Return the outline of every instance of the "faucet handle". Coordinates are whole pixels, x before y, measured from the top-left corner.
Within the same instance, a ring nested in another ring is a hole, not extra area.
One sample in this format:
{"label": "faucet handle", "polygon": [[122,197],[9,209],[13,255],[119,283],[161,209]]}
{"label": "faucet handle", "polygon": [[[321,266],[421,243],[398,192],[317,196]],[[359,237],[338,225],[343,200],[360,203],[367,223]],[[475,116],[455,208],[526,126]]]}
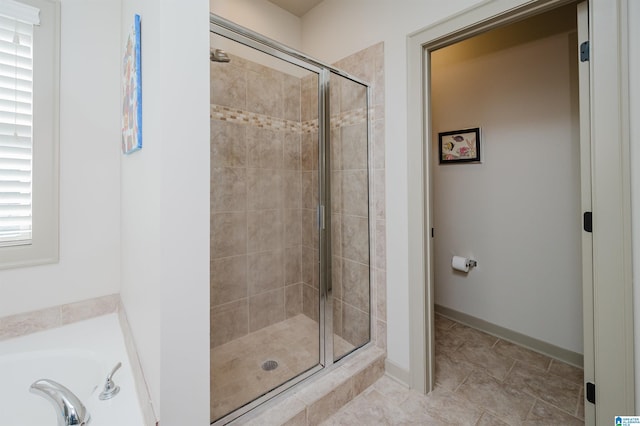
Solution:
{"label": "faucet handle", "polygon": [[122,363],[120,362],[118,362],[114,367],[110,373],[107,377],[107,381],[111,381],[113,376],[118,369],[122,366]]}
{"label": "faucet handle", "polygon": [[116,371],[122,366],[122,362],[118,362],[109,374],[106,379],[105,384],[103,391],[99,395],[99,400],[107,400],[113,398],[120,391],[120,387],[115,384],[112,379]]}

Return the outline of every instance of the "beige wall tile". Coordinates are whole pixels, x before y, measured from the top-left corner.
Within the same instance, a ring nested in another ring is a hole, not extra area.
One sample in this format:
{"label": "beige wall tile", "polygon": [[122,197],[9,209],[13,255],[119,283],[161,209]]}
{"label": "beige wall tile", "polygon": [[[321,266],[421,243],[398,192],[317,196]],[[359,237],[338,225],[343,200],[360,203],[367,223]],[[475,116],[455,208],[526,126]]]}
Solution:
{"label": "beige wall tile", "polygon": [[211,78],[211,102],[219,105],[242,109],[246,108],[246,95],[247,91],[246,70],[240,67],[236,66],[234,57],[234,62],[228,63],[222,63],[210,62],[210,74],[216,78]]}
{"label": "beige wall tile", "polygon": [[211,309],[211,322],[210,326],[211,340],[211,347],[215,347],[245,335],[249,332],[248,321],[248,299],[242,299],[237,301],[215,307]]}
{"label": "beige wall tile", "polygon": [[246,126],[219,120],[211,120],[211,167],[246,167],[247,153],[245,136],[246,132]]}
{"label": "beige wall tile", "polygon": [[[365,86],[350,80],[342,79],[341,82],[341,94],[340,98],[341,112],[350,111],[362,108],[367,108],[367,91]],[[372,71],[373,67],[372,64],[364,64],[362,65]]]}
{"label": "beige wall tile", "polygon": [[372,125],[373,131],[372,140],[373,144],[374,160],[373,168],[377,170],[385,168],[385,127],[384,120],[375,120]]}
{"label": "beige wall tile", "polygon": [[247,169],[247,207],[249,210],[272,209],[277,209],[281,208],[282,198],[283,193],[282,186],[282,178],[281,171],[270,169]]}
{"label": "beige wall tile", "polygon": [[216,306],[247,297],[247,255],[238,256],[215,259],[210,262],[211,286],[211,306]]}
{"label": "beige wall tile", "polygon": [[257,73],[249,71],[247,75],[247,109],[252,112],[280,118],[284,117],[283,85],[281,76],[273,72],[261,73]]}
{"label": "beige wall tile", "polygon": [[303,313],[308,317],[315,321],[318,321],[319,315],[318,311],[319,307],[319,293],[317,288],[314,288],[309,285],[303,284]]}
{"label": "beige wall tile", "polygon": [[301,194],[302,208],[309,209],[315,209],[319,203],[318,196],[318,181],[317,172],[311,171],[303,171],[301,174]]}
{"label": "beige wall tile", "polygon": [[301,209],[302,221],[302,244],[307,247],[314,248],[318,246],[317,212],[316,208],[312,209]]}
{"label": "beige wall tile", "polygon": [[343,215],[342,220],[342,256],[349,259],[365,264],[369,264],[369,228],[367,219],[359,217]]}
{"label": "beige wall tile", "polygon": [[284,297],[284,287],[279,289],[259,294],[259,295],[250,297],[249,302],[249,330],[253,332],[268,326],[279,322],[285,320]]}
{"label": "beige wall tile", "polygon": [[283,85],[284,107],[284,113],[283,117],[288,120],[297,121],[299,122],[301,118],[301,81],[297,78],[283,73]]}
{"label": "beige wall tile", "polygon": [[367,217],[369,212],[369,191],[368,172],[365,170],[347,170],[342,173],[342,210],[344,214],[365,217]]}
{"label": "beige wall tile", "polygon": [[343,261],[342,290],[342,299],[347,303],[352,305],[362,311],[369,312],[370,304],[370,293],[369,266],[345,259]]}
{"label": "beige wall tile", "polygon": [[291,318],[303,312],[302,304],[302,293],[303,283],[296,283],[298,284],[288,285],[285,289],[285,314],[286,318]]}
{"label": "beige wall tile", "polygon": [[212,214],[211,221],[211,255],[213,259],[243,254],[246,254],[247,244],[247,214],[243,212],[241,213],[218,213]]}
{"label": "beige wall tile", "polygon": [[386,216],[386,204],[385,181],[385,170],[377,170],[373,172],[374,186],[375,190],[374,195],[374,203],[375,207],[374,211],[375,215],[375,219],[380,219],[384,220]]}
{"label": "beige wall tile", "polygon": [[283,142],[283,168],[291,170],[301,170],[301,145],[300,147],[301,135],[297,132],[285,132]]}
{"label": "beige wall tile", "polygon": [[376,220],[375,247],[375,266],[380,269],[386,269],[386,222],[383,220]]}
{"label": "beige wall tile", "polygon": [[331,245],[332,255],[337,256],[342,256],[342,215],[334,213],[331,216]]}
{"label": "beige wall tile", "polygon": [[333,213],[342,213],[343,209],[343,188],[345,184],[343,174],[344,176],[344,172],[339,170],[331,171],[331,186],[330,190],[331,211]]}
{"label": "beige wall tile", "polygon": [[343,170],[352,170],[357,169],[362,170],[366,170],[368,166],[367,135],[367,126],[365,121],[361,123],[342,127],[341,140],[341,149]]}
{"label": "beige wall tile", "polygon": [[303,133],[301,136],[301,166],[303,171],[310,171],[318,169],[318,132],[312,132],[310,133]]}
{"label": "beige wall tile", "polygon": [[284,241],[285,247],[290,247],[302,245],[302,209],[284,209],[284,233],[285,231]]}
{"label": "beige wall tile", "polygon": [[332,256],[332,294],[335,299],[342,300],[343,296],[343,258],[336,256]]}
{"label": "beige wall tile", "polygon": [[247,190],[246,183],[246,169],[242,168],[212,168],[211,173],[211,212],[218,212],[245,211],[246,207]]}
{"label": "beige wall tile", "polygon": [[342,321],[343,333],[342,337],[350,343],[357,347],[362,346],[370,340],[370,327],[369,314],[358,309],[346,303],[343,303],[343,317]]}
{"label": "beige wall tile", "polygon": [[296,246],[285,248],[284,265],[285,263],[285,284],[287,285],[294,284],[302,282],[302,249],[300,245]]}
{"label": "beige wall tile", "polygon": [[[334,334],[340,337],[343,337],[342,310],[342,301],[336,297],[333,301],[332,312],[333,310],[333,318]],[[334,354],[340,355],[336,349],[334,345]]]}
{"label": "beige wall tile", "polygon": [[376,346],[386,352],[387,348],[387,322],[378,320],[376,323]]}
{"label": "beige wall tile", "polygon": [[258,210],[248,212],[247,228],[248,238],[247,248],[248,253],[252,253],[270,250],[278,250],[283,248],[283,235],[284,230],[283,223],[282,210]]}
{"label": "beige wall tile", "polygon": [[248,281],[249,295],[252,296],[272,290],[284,287],[284,262],[282,250],[274,250],[250,254],[247,256],[248,270]]}
{"label": "beige wall tile", "polygon": [[386,321],[386,302],[387,298],[386,289],[386,270],[376,269],[374,275],[376,294],[376,309],[375,314],[377,319],[381,320]]}
{"label": "beige wall tile", "polygon": [[338,127],[332,127],[330,135],[330,158],[331,162],[330,167],[331,170],[342,170],[343,166],[342,161],[342,156],[341,129]]}
{"label": "beige wall tile", "polygon": [[301,118],[303,122],[318,119],[318,78],[317,74],[312,74],[303,78],[301,82]]}
{"label": "beige wall tile", "polygon": [[282,172],[283,176],[283,196],[284,208],[289,209],[300,209],[302,200],[301,179],[301,172],[293,170],[285,170]]}
{"label": "beige wall tile", "polygon": [[247,126],[246,134],[247,146],[247,163],[249,168],[281,169],[283,165],[283,145],[284,133],[281,131],[277,131],[260,127],[251,126]]}

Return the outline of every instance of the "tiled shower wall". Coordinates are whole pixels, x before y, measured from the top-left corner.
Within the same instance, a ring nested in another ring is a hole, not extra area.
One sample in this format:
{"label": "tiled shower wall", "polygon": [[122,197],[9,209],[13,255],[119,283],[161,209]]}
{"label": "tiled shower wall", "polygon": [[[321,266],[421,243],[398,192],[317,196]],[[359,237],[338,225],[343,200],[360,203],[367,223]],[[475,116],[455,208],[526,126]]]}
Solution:
{"label": "tiled shower wall", "polygon": [[303,314],[317,322],[319,318],[319,293],[318,289],[319,261],[317,218],[318,188],[318,78],[314,75],[310,75],[302,79],[301,86],[302,109],[301,113],[304,130],[302,134],[301,145],[302,191],[302,270],[303,292]]}
{"label": "tiled shower wall", "polygon": [[232,55],[231,63],[211,63],[211,266],[211,347],[217,346],[302,312],[302,221],[302,210],[300,141],[301,135],[300,112],[300,79]]}
{"label": "tiled shower wall", "polygon": [[[318,233],[316,228],[317,180],[317,76],[298,79],[233,56],[231,63],[212,63],[211,150],[212,178],[211,213],[211,314],[212,346],[216,346],[301,312],[314,320],[318,320]],[[386,348],[386,307],[384,87],[384,44],[380,43],[339,61],[336,66],[372,84],[370,152],[365,150],[367,131],[365,111],[360,110],[364,93],[357,85],[340,77],[333,78],[330,103],[332,112],[332,228],[334,319],[335,333],[357,346],[368,339],[367,311],[371,310],[373,329],[370,337],[379,347]],[[368,289],[367,268],[372,279],[371,303],[366,295]],[[366,254],[366,232],[370,234],[371,252]],[[366,229],[367,198],[371,229]],[[367,165],[369,169],[368,192],[366,176]]]}
{"label": "tiled shower wall", "polygon": [[[332,253],[334,305],[334,332],[357,347],[369,339],[368,311],[372,320],[371,340],[378,346],[386,350],[386,254],[385,197],[384,84],[384,52],[383,43],[379,43],[336,62],[336,67],[362,80],[370,83],[372,94],[370,105],[370,145],[366,150],[367,134],[366,111],[362,110],[366,93],[361,86],[339,76],[331,87],[330,105],[332,117],[332,226]],[[371,300],[368,296],[369,286],[368,275],[371,279]],[[370,252],[366,241],[367,231],[370,239]],[[367,230],[367,213],[371,219]]]}

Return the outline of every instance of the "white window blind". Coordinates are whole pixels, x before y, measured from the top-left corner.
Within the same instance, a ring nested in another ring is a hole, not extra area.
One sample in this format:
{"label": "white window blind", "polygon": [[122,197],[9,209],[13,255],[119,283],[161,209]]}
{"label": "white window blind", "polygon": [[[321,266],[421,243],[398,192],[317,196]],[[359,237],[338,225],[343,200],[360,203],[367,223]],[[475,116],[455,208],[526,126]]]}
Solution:
{"label": "white window blind", "polygon": [[[33,144],[33,23],[19,20],[9,15],[3,7],[8,2],[3,2],[0,6],[0,246],[32,244],[32,178]],[[18,16],[20,20],[25,16]]]}

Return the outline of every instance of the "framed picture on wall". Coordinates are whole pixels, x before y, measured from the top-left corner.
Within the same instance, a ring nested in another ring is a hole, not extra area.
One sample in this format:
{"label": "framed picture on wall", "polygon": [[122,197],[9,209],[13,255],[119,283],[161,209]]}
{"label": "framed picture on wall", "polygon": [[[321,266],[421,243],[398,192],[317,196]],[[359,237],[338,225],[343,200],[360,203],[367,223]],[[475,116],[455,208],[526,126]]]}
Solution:
{"label": "framed picture on wall", "polygon": [[122,150],[123,154],[129,154],[142,148],[142,103],[141,70],[141,32],[140,15],[136,14],[126,42],[125,51],[123,58],[122,93]]}
{"label": "framed picture on wall", "polygon": [[439,164],[469,162],[480,162],[480,128],[467,129],[443,132],[439,133]]}

